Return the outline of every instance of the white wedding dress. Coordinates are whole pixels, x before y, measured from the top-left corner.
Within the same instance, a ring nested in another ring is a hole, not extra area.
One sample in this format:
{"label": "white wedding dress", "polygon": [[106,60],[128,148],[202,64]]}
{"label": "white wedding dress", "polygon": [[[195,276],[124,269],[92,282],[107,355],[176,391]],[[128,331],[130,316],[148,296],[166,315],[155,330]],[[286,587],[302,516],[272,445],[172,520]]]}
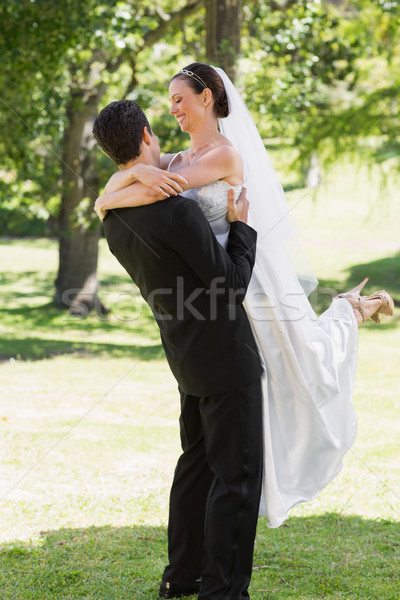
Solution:
{"label": "white wedding dress", "polygon": [[[357,362],[358,327],[351,305],[346,299],[336,299],[320,317],[315,314],[300,284],[288,278],[285,298],[276,291],[284,289],[283,273],[274,268],[274,258],[266,254],[262,243],[257,243],[256,261],[245,301],[245,306],[265,369],[262,379],[263,401],[264,456],[263,488],[259,514],[267,516],[271,527],[278,527],[287,517],[288,511],[298,503],[313,499],[340,471],[344,455],[354,442],[357,427],[352,398]],[[226,248],[229,232],[229,225],[226,219],[228,205],[227,192],[231,186],[222,180],[201,187],[185,191],[182,195],[199,204],[220,244]],[[242,186],[234,186],[237,197]]]}

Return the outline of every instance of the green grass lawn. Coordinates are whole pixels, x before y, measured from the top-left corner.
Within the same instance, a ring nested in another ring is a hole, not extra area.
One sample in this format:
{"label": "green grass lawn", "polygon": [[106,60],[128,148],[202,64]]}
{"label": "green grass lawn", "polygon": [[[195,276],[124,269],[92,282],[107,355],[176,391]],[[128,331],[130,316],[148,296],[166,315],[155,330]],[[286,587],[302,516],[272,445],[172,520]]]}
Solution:
{"label": "green grass lawn", "polygon": [[[158,333],[148,308],[102,242],[100,262],[101,298],[112,310],[106,319],[93,315],[82,321],[52,307],[51,298],[57,263],[57,246],[55,240],[0,240],[0,244],[2,304],[0,308],[0,413],[1,445],[0,600],[129,600],[157,598],[158,582],[166,560],[166,530],[169,486],[179,449],[177,389],[162,354]],[[263,518],[259,522],[251,590],[253,599],[312,600],[398,600],[400,596],[400,324],[400,237],[398,231],[400,208],[395,187],[381,188],[377,176],[363,172],[353,176],[351,167],[342,168],[339,180],[334,169],[321,186],[317,199],[299,189],[288,194],[302,227],[302,236],[322,286],[314,298],[319,311],[329,303],[328,289],[343,290],[369,275],[368,293],[384,286],[396,297],[396,315],[379,326],[369,323],[360,330],[359,364],[355,395],[359,424],[358,440],[347,456],[343,470],[318,498],[293,510],[288,523],[276,530],[268,529]]]}

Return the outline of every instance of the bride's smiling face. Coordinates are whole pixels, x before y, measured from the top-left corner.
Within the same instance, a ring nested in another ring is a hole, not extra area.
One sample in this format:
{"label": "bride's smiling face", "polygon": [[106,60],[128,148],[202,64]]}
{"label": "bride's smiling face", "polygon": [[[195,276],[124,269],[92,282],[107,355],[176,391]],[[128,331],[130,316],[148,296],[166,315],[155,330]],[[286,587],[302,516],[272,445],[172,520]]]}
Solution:
{"label": "bride's smiling face", "polygon": [[197,94],[185,80],[180,78],[176,78],[171,83],[169,87],[169,98],[171,103],[171,107],[169,113],[177,119],[182,131],[190,133],[196,131],[203,120],[205,115],[204,102],[203,94]]}

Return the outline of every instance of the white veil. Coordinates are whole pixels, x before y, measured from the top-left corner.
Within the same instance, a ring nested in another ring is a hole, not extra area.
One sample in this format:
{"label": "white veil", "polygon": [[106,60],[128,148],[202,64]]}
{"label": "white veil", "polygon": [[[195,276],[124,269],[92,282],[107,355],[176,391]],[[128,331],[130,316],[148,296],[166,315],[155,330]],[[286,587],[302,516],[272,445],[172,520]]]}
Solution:
{"label": "white veil", "polygon": [[258,233],[257,247],[262,247],[266,255],[273,259],[277,272],[281,274],[285,287],[283,295],[274,290],[283,302],[283,296],[295,292],[298,285],[288,286],[288,281],[299,282],[307,296],[311,293],[318,283],[299,242],[295,229],[295,223],[281,185],[255,124],[244,102],[227,75],[221,68],[214,67],[224,84],[227,95],[230,112],[229,116],[219,120],[220,131],[235,147],[241,155],[244,165],[244,173],[247,196],[250,202],[249,223]]}

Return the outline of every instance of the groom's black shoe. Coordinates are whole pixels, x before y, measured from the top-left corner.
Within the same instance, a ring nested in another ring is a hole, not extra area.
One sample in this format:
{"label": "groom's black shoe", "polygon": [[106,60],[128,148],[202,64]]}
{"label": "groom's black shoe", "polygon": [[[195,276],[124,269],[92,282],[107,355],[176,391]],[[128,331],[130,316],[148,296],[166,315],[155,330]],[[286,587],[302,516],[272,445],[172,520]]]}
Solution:
{"label": "groom's black shoe", "polygon": [[201,583],[201,577],[195,581],[191,583],[182,584],[167,582],[162,580],[160,585],[159,592],[159,597],[167,599],[175,598],[179,598],[196,594],[199,592]]}

